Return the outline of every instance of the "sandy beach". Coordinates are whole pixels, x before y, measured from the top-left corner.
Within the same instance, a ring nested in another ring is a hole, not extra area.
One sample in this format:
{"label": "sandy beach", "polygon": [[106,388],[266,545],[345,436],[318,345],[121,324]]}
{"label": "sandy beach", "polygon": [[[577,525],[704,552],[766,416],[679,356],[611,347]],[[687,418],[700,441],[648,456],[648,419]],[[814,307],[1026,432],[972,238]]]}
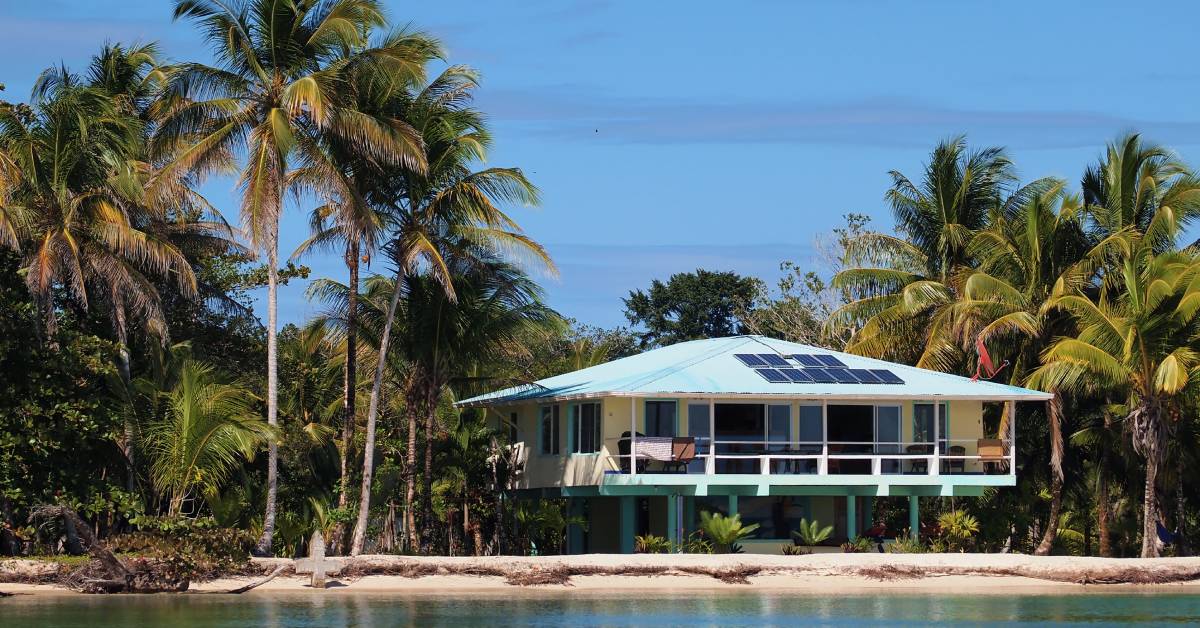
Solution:
{"label": "sandy beach", "polygon": [[[424,557],[364,556],[353,559],[331,558],[326,594],[367,593],[429,594],[514,593],[525,591],[564,591],[583,592],[671,590],[785,590],[799,593],[950,592],[963,594],[1064,593],[1103,590],[1143,590],[1200,591],[1200,558],[1112,559],[1085,557],[1042,557],[1012,554],[821,554],[805,556],[733,555],[595,555],[539,557]],[[73,594],[59,585],[15,582],[40,568],[29,561],[0,561],[0,591],[17,594]],[[248,594],[313,591],[307,575],[294,574],[295,563],[288,559],[255,559],[256,566],[266,572],[284,565],[284,573]],[[255,577],[236,577],[192,583],[189,591],[219,593],[247,584]]]}

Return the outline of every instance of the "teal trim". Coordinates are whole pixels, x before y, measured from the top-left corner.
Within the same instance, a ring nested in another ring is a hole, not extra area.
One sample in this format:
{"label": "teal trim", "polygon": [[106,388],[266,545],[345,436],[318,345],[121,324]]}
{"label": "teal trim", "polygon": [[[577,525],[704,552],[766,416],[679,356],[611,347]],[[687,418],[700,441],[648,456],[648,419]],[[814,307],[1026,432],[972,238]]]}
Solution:
{"label": "teal trim", "polygon": [[854,539],[857,535],[857,521],[856,504],[857,496],[851,495],[846,497],[846,526],[848,539]]}
{"label": "teal trim", "polygon": [[635,545],[635,529],[636,505],[634,496],[620,496],[620,519],[619,530],[620,552],[624,554],[633,554]]}
{"label": "teal trim", "polygon": [[910,537],[914,540],[919,539],[919,527],[920,523],[919,508],[919,496],[913,495],[909,497],[909,515]]}

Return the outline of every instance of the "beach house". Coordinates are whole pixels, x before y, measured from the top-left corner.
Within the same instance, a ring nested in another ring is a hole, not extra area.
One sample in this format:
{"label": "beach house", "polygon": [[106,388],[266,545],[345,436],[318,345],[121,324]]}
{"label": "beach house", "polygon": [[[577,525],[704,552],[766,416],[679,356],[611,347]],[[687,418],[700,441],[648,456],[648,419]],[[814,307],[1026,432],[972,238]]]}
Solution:
{"label": "beach house", "polygon": [[743,544],[747,552],[778,552],[803,517],[835,526],[834,539],[850,539],[873,527],[877,498],[907,498],[909,527],[918,531],[920,497],[980,496],[987,487],[1015,486],[1018,465],[1013,414],[1017,402],[1045,402],[1053,397],[1047,393],[902,365],[759,336],[737,336],[680,343],[459,402],[461,406],[483,409],[496,427],[509,433],[515,470],[510,494],[517,499],[565,498],[570,513],[585,518],[589,525],[570,527],[568,552],[633,552],[635,535],[653,534],[677,541],[696,528],[698,512],[739,513],[744,523],[758,523],[757,537]]}

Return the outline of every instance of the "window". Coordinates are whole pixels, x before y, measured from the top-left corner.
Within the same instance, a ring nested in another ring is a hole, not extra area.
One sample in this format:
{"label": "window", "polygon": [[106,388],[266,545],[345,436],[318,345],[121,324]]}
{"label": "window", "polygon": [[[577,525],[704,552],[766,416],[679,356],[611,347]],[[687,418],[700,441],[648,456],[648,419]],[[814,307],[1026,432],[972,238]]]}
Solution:
{"label": "window", "polygon": [[507,426],[508,430],[508,435],[510,444],[520,442],[518,426],[518,413],[514,412],[510,414],[510,419]]}
{"label": "window", "polygon": [[572,453],[597,453],[600,449],[602,440],[601,431],[601,405],[593,402],[574,405],[569,437],[572,444]]}
{"label": "window", "polygon": [[[930,403],[914,403],[913,437],[915,442],[926,443],[934,441],[933,427],[934,405]],[[944,454],[945,443],[948,438],[948,403],[942,401],[939,411],[938,433],[939,449]]]}
{"label": "window", "polygon": [[[769,405],[768,410],[768,416],[766,440],[772,443],[788,443],[791,439],[790,405]],[[770,451],[785,451],[787,447],[782,445],[775,447],[768,446]]]}
{"label": "window", "polygon": [[676,401],[646,401],[645,406],[645,436],[675,437],[676,409]]}
{"label": "window", "polygon": [[560,410],[558,405],[541,407],[540,430],[540,453],[544,455],[560,455]]}
{"label": "window", "polygon": [[799,409],[799,427],[798,440],[801,444],[798,450],[806,453],[821,453],[824,439],[823,413],[821,405],[801,405]]}

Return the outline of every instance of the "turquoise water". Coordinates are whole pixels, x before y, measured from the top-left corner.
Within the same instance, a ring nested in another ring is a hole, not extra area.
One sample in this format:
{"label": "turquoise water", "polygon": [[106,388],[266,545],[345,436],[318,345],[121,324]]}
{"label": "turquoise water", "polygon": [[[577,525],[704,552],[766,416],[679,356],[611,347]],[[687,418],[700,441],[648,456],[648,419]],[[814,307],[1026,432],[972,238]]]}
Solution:
{"label": "turquoise water", "polygon": [[307,627],[312,626],[641,626],[666,627],[796,625],[856,626],[861,625],[990,625],[1047,624],[1108,626],[1136,624],[1200,624],[1200,596],[1174,593],[1115,594],[1102,589],[1075,595],[1015,595],[951,596],[924,594],[809,596],[783,593],[665,592],[619,594],[521,592],[509,595],[440,596],[325,592],[292,594],[108,596],[22,596],[0,600],[0,626],[80,627],[137,626]]}

